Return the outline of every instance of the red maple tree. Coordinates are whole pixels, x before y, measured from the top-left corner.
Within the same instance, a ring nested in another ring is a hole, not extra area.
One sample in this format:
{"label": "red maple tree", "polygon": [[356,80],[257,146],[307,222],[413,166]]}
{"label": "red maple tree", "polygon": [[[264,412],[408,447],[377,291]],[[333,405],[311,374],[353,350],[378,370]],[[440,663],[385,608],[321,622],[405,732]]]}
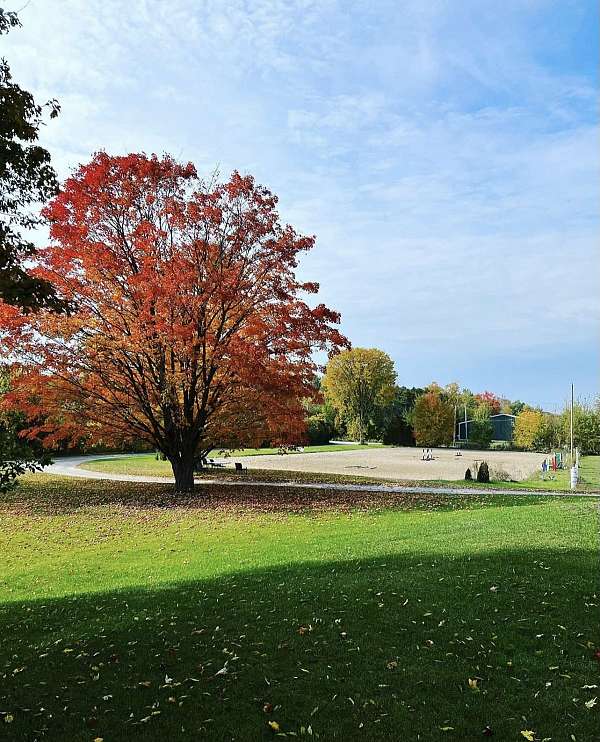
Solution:
{"label": "red maple tree", "polygon": [[490,411],[490,414],[494,415],[499,413],[501,408],[501,401],[499,397],[493,393],[489,391],[485,391],[474,395],[476,400],[478,404],[487,405]]}
{"label": "red maple tree", "polygon": [[194,461],[216,446],[234,447],[255,445],[266,439],[279,443],[298,442],[304,430],[302,399],[314,395],[315,351],[334,352],[348,343],[335,327],[340,315],[321,304],[311,309],[303,297],[318,292],[318,284],[300,282],[295,276],[298,254],[313,247],[314,237],[299,236],[290,225],[282,225],[276,210],[277,197],[248,177],[234,172],[228,182],[201,181],[192,164],[182,165],[170,158],[132,154],[121,157],[100,153],[67,180],[63,189],[44,211],[51,224],[51,245],[42,251],[36,274],[52,283],[58,294],[76,308],[66,317],[44,311],[27,316],[7,305],[0,305],[3,349],[17,359],[12,391],[4,403],[23,411],[31,421],[28,436],[42,436],[49,447],[60,441],[126,442],[141,438],[159,449],[171,462],[178,491],[193,490]]}

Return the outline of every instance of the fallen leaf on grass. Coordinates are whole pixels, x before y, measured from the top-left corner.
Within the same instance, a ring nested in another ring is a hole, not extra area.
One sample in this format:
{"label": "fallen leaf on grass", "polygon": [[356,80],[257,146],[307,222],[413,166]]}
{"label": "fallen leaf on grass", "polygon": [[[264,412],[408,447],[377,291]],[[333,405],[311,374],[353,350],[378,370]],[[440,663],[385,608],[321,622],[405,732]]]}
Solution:
{"label": "fallen leaf on grass", "polygon": [[595,697],[585,702],[585,706],[589,709],[593,708],[597,703],[597,697]]}
{"label": "fallen leaf on grass", "polygon": [[272,731],[277,732],[280,730],[280,725],[275,721],[269,721],[268,724],[269,727]]}
{"label": "fallen leaf on grass", "polygon": [[524,738],[530,742],[534,742],[535,734],[535,732],[531,730],[521,730],[521,734]]}

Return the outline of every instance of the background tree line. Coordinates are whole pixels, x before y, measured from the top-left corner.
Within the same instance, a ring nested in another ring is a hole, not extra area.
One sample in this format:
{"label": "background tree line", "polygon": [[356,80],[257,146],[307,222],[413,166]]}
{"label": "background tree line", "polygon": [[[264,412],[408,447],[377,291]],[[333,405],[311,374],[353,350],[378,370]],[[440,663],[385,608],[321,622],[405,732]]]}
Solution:
{"label": "background tree line", "polygon": [[[326,443],[333,439],[372,440],[392,445],[443,446],[453,444],[457,423],[469,420],[469,445],[477,448],[510,447],[526,450],[545,451],[561,448],[569,443],[570,412],[567,405],[561,414],[553,414],[527,405],[522,401],[503,398],[489,391],[476,393],[453,382],[443,387],[434,382],[423,388],[398,385],[393,362],[382,350],[356,348],[344,351],[330,360],[323,377],[315,380],[316,387],[321,391],[322,401],[307,405],[307,438],[314,445]],[[574,439],[581,452],[587,454],[600,453],[600,401],[593,404],[578,402],[574,409]],[[512,442],[494,441],[491,416],[504,412],[516,417]]]}

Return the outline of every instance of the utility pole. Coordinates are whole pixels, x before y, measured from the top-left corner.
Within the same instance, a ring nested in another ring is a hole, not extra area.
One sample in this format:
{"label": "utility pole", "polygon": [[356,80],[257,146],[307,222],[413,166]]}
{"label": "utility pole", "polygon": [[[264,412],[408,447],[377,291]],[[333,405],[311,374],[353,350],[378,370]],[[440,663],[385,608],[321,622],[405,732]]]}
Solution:
{"label": "utility pole", "polygon": [[574,385],[572,382],[571,387],[571,397],[570,420],[570,446],[571,458],[570,481],[570,486],[571,490],[575,490],[578,482],[578,470],[577,463],[574,456],[574,433],[573,429],[574,415]]}
{"label": "utility pole", "polygon": [[454,418],[453,439],[453,447],[456,447],[456,437],[457,417],[457,406],[455,403],[454,408]]}
{"label": "utility pole", "polygon": [[571,466],[575,466],[574,455],[574,396],[574,385],[572,382],[571,387],[571,396],[570,419],[570,444]]}

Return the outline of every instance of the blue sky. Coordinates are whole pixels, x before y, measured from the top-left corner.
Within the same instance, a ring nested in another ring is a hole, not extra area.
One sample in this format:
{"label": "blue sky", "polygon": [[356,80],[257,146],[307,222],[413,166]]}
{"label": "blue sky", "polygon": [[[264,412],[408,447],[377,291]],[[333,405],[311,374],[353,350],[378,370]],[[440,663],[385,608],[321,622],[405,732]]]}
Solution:
{"label": "blue sky", "polygon": [[382,348],[395,359],[399,382],[411,386],[456,381],[477,391],[487,389],[552,409],[562,407],[572,379],[580,396],[598,394],[600,325],[599,166],[597,107],[598,10],[596,0],[403,0],[352,2],[345,0],[169,0],[31,0],[20,14],[24,27],[1,40],[16,79],[41,98],[57,97],[63,106],[61,115],[42,134],[62,177],[96,150],[164,152],[195,162],[201,171],[248,171],[279,195],[282,216],[301,231],[318,236],[316,249],[301,262],[302,276],[321,282],[321,299],[342,313],[342,329],[355,345]]}

